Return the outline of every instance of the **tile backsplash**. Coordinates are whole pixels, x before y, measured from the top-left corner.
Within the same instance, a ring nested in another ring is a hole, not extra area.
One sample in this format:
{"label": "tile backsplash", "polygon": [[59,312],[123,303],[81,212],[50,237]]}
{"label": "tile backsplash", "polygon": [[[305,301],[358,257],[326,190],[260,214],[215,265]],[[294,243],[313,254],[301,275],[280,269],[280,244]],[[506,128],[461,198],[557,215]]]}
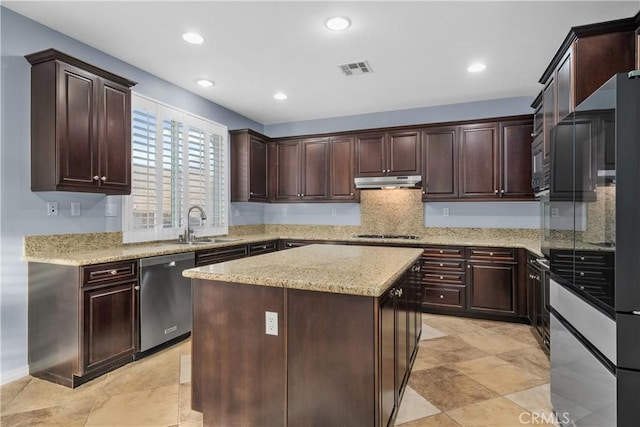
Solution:
{"label": "tile backsplash", "polygon": [[361,229],[363,233],[380,234],[393,234],[406,235],[421,234],[423,229],[424,208],[421,189],[387,189],[383,190],[361,190]]}

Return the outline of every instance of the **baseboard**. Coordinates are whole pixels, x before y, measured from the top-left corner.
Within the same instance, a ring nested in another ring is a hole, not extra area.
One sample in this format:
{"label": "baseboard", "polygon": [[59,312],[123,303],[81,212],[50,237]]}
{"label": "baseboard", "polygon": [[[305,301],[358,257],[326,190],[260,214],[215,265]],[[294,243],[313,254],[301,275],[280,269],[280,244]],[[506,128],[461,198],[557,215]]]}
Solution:
{"label": "baseboard", "polygon": [[5,372],[0,373],[0,386],[5,384],[24,377],[29,374],[29,369],[27,365],[18,368]]}

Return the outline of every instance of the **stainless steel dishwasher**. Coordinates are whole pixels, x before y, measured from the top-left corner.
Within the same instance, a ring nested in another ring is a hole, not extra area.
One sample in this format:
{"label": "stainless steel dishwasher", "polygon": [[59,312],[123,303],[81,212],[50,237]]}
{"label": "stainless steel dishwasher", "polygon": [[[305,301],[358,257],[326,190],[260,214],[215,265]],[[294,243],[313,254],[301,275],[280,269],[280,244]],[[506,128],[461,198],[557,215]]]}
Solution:
{"label": "stainless steel dishwasher", "polygon": [[191,331],[192,323],[192,297],[191,280],[182,276],[182,271],[189,268],[194,268],[195,252],[177,254],[140,259],[141,284],[139,304],[140,310],[140,353],[145,352],[166,342],[182,338]]}

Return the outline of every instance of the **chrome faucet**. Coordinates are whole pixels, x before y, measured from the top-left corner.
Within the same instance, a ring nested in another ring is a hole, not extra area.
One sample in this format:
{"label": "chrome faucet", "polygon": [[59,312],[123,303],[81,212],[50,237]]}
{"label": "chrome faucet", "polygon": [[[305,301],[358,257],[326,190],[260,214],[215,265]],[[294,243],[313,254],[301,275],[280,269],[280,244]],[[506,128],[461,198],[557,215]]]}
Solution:
{"label": "chrome faucet", "polygon": [[194,205],[189,208],[186,219],[186,227],[185,232],[183,236],[179,236],[179,240],[187,243],[191,243],[194,239],[194,233],[190,226],[190,221],[189,221],[192,210],[198,210],[200,213],[200,217],[202,221],[206,221],[206,215],[203,209],[200,206]]}

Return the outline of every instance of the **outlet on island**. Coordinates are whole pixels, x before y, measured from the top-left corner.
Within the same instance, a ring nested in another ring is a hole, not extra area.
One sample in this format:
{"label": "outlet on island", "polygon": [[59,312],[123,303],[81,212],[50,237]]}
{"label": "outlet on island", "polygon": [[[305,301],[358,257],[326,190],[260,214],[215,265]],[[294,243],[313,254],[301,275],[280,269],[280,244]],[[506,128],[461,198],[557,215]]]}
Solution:
{"label": "outlet on island", "polygon": [[273,312],[265,311],[265,332],[267,335],[271,335],[278,336],[278,312]]}

